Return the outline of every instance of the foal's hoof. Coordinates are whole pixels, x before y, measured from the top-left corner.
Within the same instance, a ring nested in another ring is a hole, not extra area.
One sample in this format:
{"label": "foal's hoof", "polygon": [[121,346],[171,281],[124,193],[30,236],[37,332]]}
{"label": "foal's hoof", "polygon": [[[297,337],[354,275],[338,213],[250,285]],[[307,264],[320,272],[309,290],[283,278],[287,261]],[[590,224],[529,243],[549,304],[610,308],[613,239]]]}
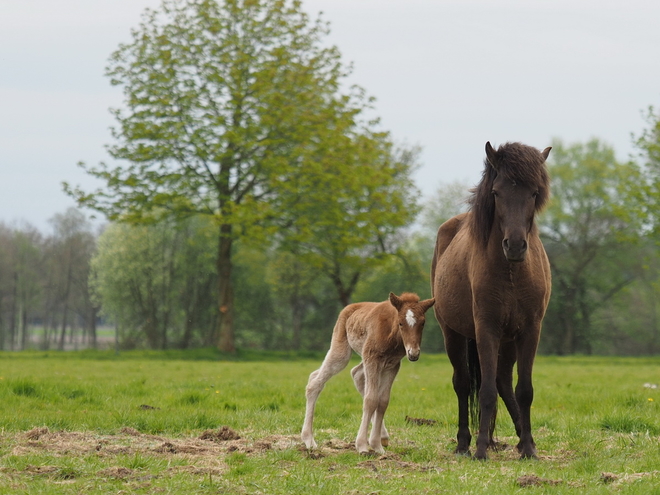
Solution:
{"label": "foal's hoof", "polygon": [[384,448],[385,447],[389,446],[389,438],[381,438],[381,444]]}

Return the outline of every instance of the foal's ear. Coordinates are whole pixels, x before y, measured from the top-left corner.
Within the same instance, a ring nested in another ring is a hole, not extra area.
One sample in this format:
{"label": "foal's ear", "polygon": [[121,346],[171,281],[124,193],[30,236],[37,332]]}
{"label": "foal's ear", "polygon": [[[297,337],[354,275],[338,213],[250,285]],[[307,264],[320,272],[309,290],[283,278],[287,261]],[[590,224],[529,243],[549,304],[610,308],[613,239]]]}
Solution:
{"label": "foal's ear", "polygon": [[420,306],[423,311],[424,312],[425,312],[431,307],[434,305],[435,300],[433,297],[432,299],[428,299],[420,302]]}
{"label": "foal's ear", "polygon": [[400,310],[403,304],[402,300],[397,296],[394,293],[390,292],[389,297],[389,299],[392,305],[398,310]]}
{"label": "foal's ear", "polygon": [[496,153],[492,146],[491,146],[490,142],[486,142],[485,149],[488,162],[493,168],[496,168]]}
{"label": "foal's ear", "polygon": [[552,148],[553,147],[546,147],[541,153],[544,158],[544,160],[548,160],[547,159]]}

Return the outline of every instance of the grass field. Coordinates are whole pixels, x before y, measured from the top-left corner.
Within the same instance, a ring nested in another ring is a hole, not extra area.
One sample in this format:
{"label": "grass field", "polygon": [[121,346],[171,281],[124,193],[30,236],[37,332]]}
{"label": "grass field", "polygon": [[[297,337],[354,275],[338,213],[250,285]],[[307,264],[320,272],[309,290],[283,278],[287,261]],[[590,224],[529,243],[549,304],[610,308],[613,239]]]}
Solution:
{"label": "grass field", "polygon": [[[358,429],[362,402],[352,383],[348,369],[329,382],[319,400],[314,428],[319,449],[307,453],[298,439],[305,407],[304,390],[309,373],[318,367],[323,356],[249,355],[237,360],[218,360],[213,350],[194,353],[103,353],[0,353],[0,493],[86,493],[369,494],[503,494],[520,493],[541,494],[660,493],[660,389],[648,386],[660,383],[660,358],[538,358],[535,370],[535,397],[532,420],[540,460],[521,462],[511,446],[517,442],[510,419],[502,406],[497,429],[497,439],[509,445],[483,463],[452,455],[456,430],[456,402],[451,385],[451,367],[443,355],[423,355],[418,363],[404,362],[394,386],[391,404],[386,416],[391,439],[386,456],[358,456],[352,444]],[[405,421],[407,417],[435,420],[434,425],[421,425]]]}

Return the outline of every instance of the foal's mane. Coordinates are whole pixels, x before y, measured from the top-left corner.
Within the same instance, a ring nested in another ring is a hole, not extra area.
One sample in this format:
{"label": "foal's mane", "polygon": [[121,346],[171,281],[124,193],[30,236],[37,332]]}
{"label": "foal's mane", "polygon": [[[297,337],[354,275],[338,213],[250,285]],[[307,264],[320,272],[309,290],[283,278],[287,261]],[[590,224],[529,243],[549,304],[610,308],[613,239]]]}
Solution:
{"label": "foal's mane", "polygon": [[538,191],[535,208],[536,212],[540,211],[545,205],[549,198],[549,177],[545,164],[545,157],[535,148],[519,143],[507,143],[502,145],[489,157],[484,160],[484,169],[481,180],[472,191],[472,195],[469,200],[471,215],[470,227],[473,237],[479,241],[483,246],[487,246],[494,220],[495,202],[492,193],[492,188],[495,178],[500,175],[509,180],[532,187],[536,187]]}

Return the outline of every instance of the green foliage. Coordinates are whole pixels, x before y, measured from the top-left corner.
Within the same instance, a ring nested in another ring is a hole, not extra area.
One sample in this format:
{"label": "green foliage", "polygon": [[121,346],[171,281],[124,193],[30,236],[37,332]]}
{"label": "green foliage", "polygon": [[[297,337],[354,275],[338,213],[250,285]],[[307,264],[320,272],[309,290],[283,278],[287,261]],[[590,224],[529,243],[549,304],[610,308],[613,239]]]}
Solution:
{"label": "green foliage", "polygon": [[214,343],[214,314],[212,310],[217,277],[213,255],[216,238],[214,225],[206,218],[199,216],[183,222],[162,222],[153,225],[135,226],[117,223],[109,225],[98,240],[98,251],[92,262],[92,286],[98,302],[103,305],[103,312],[119,326],[122,345],[135,348],[144,339],[151,348],[166,348],[172,345],[183,347]]}
{"label": "green foliage", "polygon": [[595,312],[606,305],[625,287],[633,282],[643,271],[640,256],[631,253],[641,253],[641,244],[643,220],[634,207],[635,201],[628,193],[630,183],[641,180],[639,170],[635,164],[617,162],[612,148],[595,139],[583,144],[566,145],[555,139],[550,157],[549,170],[552,180],[552,196],[549,206],[539,220],[543,240],[551,262],[553,278],[553,292],[544,324],[544,337],[540,346],[543,351],[556,353],[593,352],[594,345],[602,337],[593,323]]}
{"label": "green foliage", "polygon": [[80,163],[87,173],[102,180],[105,186],[91,193],[64,184],[65,191],[82,205],[103,212],[109,219],[137,223],[201,214],[211,216],[217,228],[218,326],[219,347],[234,352],[234,301],[232,243],[238,239],[266,242],[276,233],[284,239],[293,235],[291,251],[331,277],[345,305],[362,270],[372,265],[398,228],[411,222],[416,213],[410,171],[414,161],[413,150],[396,151],[387,133],[375,131],[375,121],[366,121],[363,114],[371,102],[360,87],[342,91],[342,82],[349,71],[341,64],[339,51],[322,43],[329,28],[320,18],[312,23],[297,0],[164,0],[160,9],[147,11],[130,44],[122,45],[112,54],[107,72],[113,84],[123,86],[126,108],[113,111],[119,126],[112,131],[117,143],[107,147],[111,156],[123,165],[90,167]]}
{"label": "green foliage", "polygon": [[[283,360],[275,354],[270,361],[232,361],[184,359],[187,353],[178,353],[146,352],[65,354],[9,353],[0,354],[0,490],[4,493],[159,493],[258,493],[287,494],[318,493],[482,493],[505,494],[521,492],[602,494],[614,492],[624,494],[655,493],[660,483],[657,467],[660,457],[658,446],[660,390],[643,386],[657,375],[658,358],[539,357],[535,366],[535,399],[532,411],[533,431],[539,451],[540,461],[519,461],[513,447],[516,442],[514,429],[504,407],[500,407],[496,436],[507,445],[484,463],[454,456],[457,410],[451,381],[452,367],[444,355],[423,354],[417,363],[404,362],[395,384],[386,418],[392,438],[385,457],[358,456],[351,444],[360,421],[361,401],[347,369],[329,381],[317,404],[315,429],[320,448],[311,454],[300,448],[299,435],[304,407],[304,389],[309,373],[319,366],[321,359]],[[206,429],[216,431],[223,425],[235,430],[242,438],[234,443],[203,441],[198,438]],[[31,383],[41,394],[38,398],[13,393],[16,383]],[[421,426],[406,422],[406,416],[437,420],[433,426]],[[72,399],[64,398],[64,391],[81,390],[85,395]],[[140,397],[126,393],[142,383]]]}
{"label": "green foliage", "polygon": [[648,126],[641,135],[636,137],[635,143],[640,152],[640,157],[642,161],[644,176],[644,181],[635,185],[637,187],[631,187],[631,192],[637,199],[636,206],[645,217],[647,224],[652,230],[653,236],[657,240],[660,233],[660,115],[654,107],[650,106],[647,111],[646,118]]}

